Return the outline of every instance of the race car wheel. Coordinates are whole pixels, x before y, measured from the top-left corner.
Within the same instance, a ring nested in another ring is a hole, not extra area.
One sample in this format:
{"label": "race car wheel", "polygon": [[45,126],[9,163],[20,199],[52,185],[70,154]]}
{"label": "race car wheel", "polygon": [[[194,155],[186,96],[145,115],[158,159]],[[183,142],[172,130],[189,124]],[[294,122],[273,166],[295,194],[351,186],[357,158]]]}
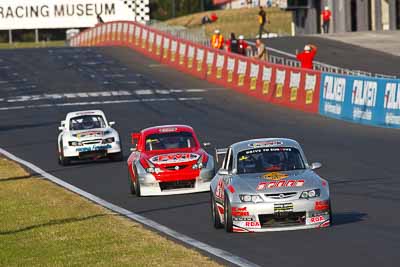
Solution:
{"label": "race car wheel", "polygon": [[330,221],[330,225],[334,224],[333,223],[332,208],[331,204],[331,200],[329,200],[329,212],[328,210]]}
{"label": "race car wheel", "polygon": [[122,161],[123,159],[123,155],[122,150],[121,152],[109,154],[109,157],[111,161]]}
{"label": "race car wheel", "polygon": [[224,203],[224,221],[225,219],[224,225],[226,232],[232,232],[233,228],[232,216],[231,211],[231,206],[229,200],[229,199],[227,196],[227,194],[225,194]]}
{"label": "race car wheel", "polygon": [[220,220],[220,218],[217,207],[215,199],[211,190],[211,212],[212,216],[213,226],[218,229],[223,227],[223,225]]}
{"label": "race car wheel", "polygon": [[133,184],[133,185],[135,189],[135,193],[137,197],[140,197],[141,195],[140,187],[140,183],[137,179]]}
{"label": "race car wheel", "polygon": [[60,165],[65,166],[69,165],[70,164],[70,160],[68,158],[64,157],[62,149],[61,152],[59,154],[59,160],[58,160]]}

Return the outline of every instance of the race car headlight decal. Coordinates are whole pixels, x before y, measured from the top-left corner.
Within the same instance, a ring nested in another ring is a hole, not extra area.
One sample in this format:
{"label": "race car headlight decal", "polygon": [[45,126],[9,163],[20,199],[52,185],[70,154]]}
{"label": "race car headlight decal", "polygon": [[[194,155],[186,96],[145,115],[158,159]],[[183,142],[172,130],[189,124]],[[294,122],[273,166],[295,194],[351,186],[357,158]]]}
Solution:
{"label": "race car headlight decal", "polygon": [[202,169],[206,167],[207,166],[208,158],[206,155],[202,155],[204,156],[201,156],[197,162],[197,163],[192,166],[192,169],[196,170],[198,169]]}
{"label": "race car headlight decal", "polygon": [[115,142],[115,138],[113,137],[109,137],[111,138],[107,138],[102,141],[103,144],[111,143]]}
{"label": "race car headlight decal", "polygon": [[69,146],[82,146],[82,143],[77,141],[70,141],[69,144]]}
{"label": "race car headlight decal", "polygon": [[151,173],[159,173],[161,171],[160,168],[149,167],[151,168],[147,168],[146,171],[146,172]]}
{"label": "race car headlight decal", "polygon": [[320,196],[320,189],[312,189],[314,190],[303,191],[301,194],[300,198],[302,199],[306,199],[318,197]]}
{"label": "race car headlight decal", "polygon": [[243,202],[252,202],[254,203],[263,202],[262,198],[260,196],[256,195],[252,195],[242,194],[244,195],[239,195],[240,200]]}

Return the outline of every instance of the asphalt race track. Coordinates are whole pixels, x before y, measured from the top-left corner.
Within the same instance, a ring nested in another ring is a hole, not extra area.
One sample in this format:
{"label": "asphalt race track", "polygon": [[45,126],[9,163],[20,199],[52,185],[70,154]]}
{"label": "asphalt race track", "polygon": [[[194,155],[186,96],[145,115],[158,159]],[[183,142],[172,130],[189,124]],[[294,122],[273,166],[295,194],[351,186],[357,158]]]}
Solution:
{"label": "asphalt race track", "polygon": [[[288,37],[265,39],[264,40],[265,45],[291,54],[296,54],[296,49],[301,52],[306,44],[314,44],[318,47],[318,51],[315,60],[324,63],[347,69],[364,71],[374,73],[389,75],[400,76],[400,71],[398,67],[400,63],[400,57],[393,56],[393,55],[341,42],[312,36],[298,36],[294,37]],[[281,56],[283,55],[272,53],[275,55]]]}
{"label": "asphalt race track", "polygon": [[[56,176],[103,199],[149,218],[177,231],[215,247],[223,249],[263,266],[394,266],[400,259],[399,249],[400,239],[400,198],[399,163],[400,131],[359,125],[295,111],[263,102],[188,76],[161,65],[125,48],[59,48],[52,49],[18,50],[0,51],[0,147],[38,166]],[[129,190],[126,163],[94,162],[62,167],[57,164],[56,143],[59,123],[69,111],[102,108],[111,120],[115,120],[124,144],[125,158],[129,153],[130,133],[152,125],[179,123],[193,125],[202,141],[207,141],[220,148],[240,140],[262,137],[285,137],[297,139],[302,145],[310,162],[321,161],[324,166],[319,173],[330,181],[334,215],[334,225],[328,229],[250,234],[228,234],[221,230],[215,230],[211,225],[208,193],[176,196],[137,198],[129,194]]]}

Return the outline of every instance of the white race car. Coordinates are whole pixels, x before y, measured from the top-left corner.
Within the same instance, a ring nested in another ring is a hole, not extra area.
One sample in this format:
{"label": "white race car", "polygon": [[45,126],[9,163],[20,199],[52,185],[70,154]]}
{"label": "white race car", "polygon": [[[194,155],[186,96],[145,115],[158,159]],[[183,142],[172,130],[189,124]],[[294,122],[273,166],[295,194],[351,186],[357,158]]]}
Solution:
{"label": "white race car", "polygon": [[61,122],[59,129],[61,131],[58,137],[58,141],[59,163],[64,166],[70,164],[71,160],[88,159],[97,159],[107,157],[115,161],[119,161],[123,159],[120,138],[118,132],[111,127],[116,123],[114,122],[108,122],[103,112],[99,110],[90,110],[86,111],[80,111],[68,113],[65,120]]}

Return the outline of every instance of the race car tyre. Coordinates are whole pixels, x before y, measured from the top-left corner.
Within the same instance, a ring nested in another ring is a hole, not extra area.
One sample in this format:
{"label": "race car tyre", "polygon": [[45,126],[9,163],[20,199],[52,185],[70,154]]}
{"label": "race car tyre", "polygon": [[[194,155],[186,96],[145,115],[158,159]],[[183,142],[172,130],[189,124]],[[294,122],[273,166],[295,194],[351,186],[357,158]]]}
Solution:
{"label": "race car tyre", "polygon": [[136,195],[136,190],[134,184],[129,177],[130,183],[130,191],[132,195]]}
{"label": "race car tyre", "polygon": [[66,157],[64,157],[63,152],[62,150],[59,154],[58,161],[60,165],[65,166],[69,165],[70,163],[70,159],[69,159]]}
{"label": "race car tyre", "polygon": [[329,212],[330,225],[334,224],[333,223],[332,208],[331,204],[331,200],[329,200],[329,209],[328,214]]}
{"label": "race car tyre", "polygon": [[122,161],[123,159],[123,155],[122,150],[121,152],[109,154],[109,157],[111,161]]}
{"label": "race car tyre", "polygon": [[222,228],[223,226],[223,225],[220,220],[220,218],[217,207],[215,199],[212,190],[211,193],[211,213],[212,217],[213,225],[216,229]]}
{"label": "race car tyre", "polygon": [[135,191],[136,196],[139,197],[141,196],[140,183],[137,179],[134,183]]}
{"label": "race car tyre", "polygon": [[233,228],[232,216],[231,211],[231,206],[229,200],[229,199],[227,196],[227,194],[225,194],[224,203],[224,221],[225,219],[224,225],[226,232],[232,232]]}

